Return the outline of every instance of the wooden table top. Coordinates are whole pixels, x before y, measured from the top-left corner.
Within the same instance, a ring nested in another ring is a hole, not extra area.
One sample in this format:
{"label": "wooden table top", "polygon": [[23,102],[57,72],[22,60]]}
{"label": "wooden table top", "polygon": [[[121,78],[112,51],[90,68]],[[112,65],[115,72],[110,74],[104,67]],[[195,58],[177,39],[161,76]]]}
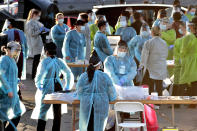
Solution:
{"label": "wooden table top", "polygon": [[[150,100],[116,100],[112,102],[110,102],[110,104],[114,104],[118,102],[140,102],[144,104],[197,104],[197,99],[176,99],[179,97],[174,97],[174,99],[166,99]],[[43,102],[43,103],[48,104],[72,104],[66,101],[59,100],[47,99],[48,100],[44,99]],[[80,104],[80,101],[79,100],[75,100],[71,103],[75,105]]]}

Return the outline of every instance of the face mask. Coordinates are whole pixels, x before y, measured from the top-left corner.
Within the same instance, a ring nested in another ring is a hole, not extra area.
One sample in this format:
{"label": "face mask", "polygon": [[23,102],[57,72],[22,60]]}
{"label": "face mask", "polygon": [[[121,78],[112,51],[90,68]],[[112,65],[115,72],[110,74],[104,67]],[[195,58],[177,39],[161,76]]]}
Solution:
{"label": "face mask", "polygon": [[85,31],[85,26],[81,26],[81,31]]}
{"label": "face mask", "polygon": [[195,12],[190,12],[190,13],[193,17],[195,14]]}
{"label": "face mask", "polygon": [[162,30],[166,30],[167,28],[167,26],[162,24],[160,24],[160,29]]}
{"label": "face mask", "polygon": [[126,56],[126,52],[118,52],[117,56],[122,58]]}
{"label": "face mask", "polygon": [[183,31],[180,29],[178,30],[181,35],[183,35]]}
{"label": "face mask", "polygon": [[39,21],[40,19],[40,17],[36,17],[36,20]]}
{"label": "face mask", "polygon": [[59,19],[58,22],[59,24],[63,24],[64,23],[64,19]]}
{"label": "face mask", "polygon": [[141,34],[143,37],[148,37],[149,36],[149,32],[145,31],[142,31]]}
{"label": "face mask", "polygon": [[126,27],[127,26],[127,22],[125,21],[120,21],[120,26],[122,27]]}

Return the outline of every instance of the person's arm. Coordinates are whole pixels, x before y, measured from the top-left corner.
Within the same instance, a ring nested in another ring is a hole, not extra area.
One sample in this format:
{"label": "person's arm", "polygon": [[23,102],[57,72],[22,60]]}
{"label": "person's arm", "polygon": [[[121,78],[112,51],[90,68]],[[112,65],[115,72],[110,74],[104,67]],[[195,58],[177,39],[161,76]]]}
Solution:
{"label": "person's arm", "polygon": [[5,93],[3,94],[7,94],[11,92],[12,92],[12,90],[5,75],[5,71],[9,69],[8,63],[5,58],[3,59],[1,59],[0,62],[0,83],[4,86],[0,86],[0,89]]}
{"label": "person's arm", "polygon": [[59,33],[58,25],[57,25],[53,27],[52,30],[51,34],[53,39],[59,41],[61,40],[62,42],[64,40],[65,34],[64,34],[60,32]]}
{"label": "person's arm", "polygon": [[109,99],[110,103],[111,101],[115,101],[117,99],[117,95],[114,85],[113,85],[112,81],[108,75],[106,75],[105,79],[107,83],[107,92]]}
{"label": "person's arm", "polygon": [[22,42],[24,49],[23,49],[25,56],[26,59],[28,57],[27,53],[28,55],[28,50],[27,41],[25,35],[23,31],[20,31],[20,37],[22,38]]}
{"label": "person's arm", "polygon": [[129,53],[132,54],[134,53],[135,55],[135,49],[137,45],[138,41],[138,36],[136,36],[132,38],[128,43]]}
{"label": "person's arm", "polygon": [[135,77],[137,73],[137,67],[135,61],[133,59],[129,59],[130,61],[130,65],[125,65],[127,66],[131,66],[129,69],[127,74],[121,77],[122,80],[124,80],[124,82],[132,81]]}
{"label": "person's arm", "polygon": [[59,59],[59,65],[58,65],[61,69],[62,74],[64,75],[64,79],[66,79],[66,83],[67,83],[65,87],[64,86],[63,90],[71,90],[73,88],[74,82],[74,78],[73,74],[70,69],[67,65],[66,62],[62,61],[64,60]]}
{"label": "person's arm", "polygon": [[71,33],[72,32],[67,32],[65,37],[64,40],[62,49],[62,53],[64,58],[69,57],[70,57],[70,49],[69,51],[70,47],[71,36],[72,38]]}
{"label": "person's arm", "polygon": [[48,71],[46,71],[46,65],[49,63],[45,63],[43,59],[39,64],[37,70],[36,77],[35,78],[35,82],[36,88],[40,89],[38,90],[43,90],[43,86],[44,78],[43,79],[44,74]]}
{"label": "person's arm", "polygon": [[113,66],[113,61],[112,63],[111,57],[107,57],[107,58],[104,63],[104,72],[108,74],[112,80],[114,84],[119,85],[120,85],[120,80],[116,74],[115,75],[115,70]]}
{"label": "person's arm", "polygon": [[86,74],[82,74],[79,78],[79,80],[77,82],[76,86],[78,98],[80,99],[80,98],[83,94],[83,89],[85,85],[84,82],[85,84],[84,80],[87,79],[85,75]]}
{"label": "person's arm", "polygon": [[113,54],[113,51],[108,40],[106,36],[105,36],[103,40],[104,40],[103,43],[104,45],[105,43],[104,48],[103,50],[105,54],[106,53],[108,56]]}

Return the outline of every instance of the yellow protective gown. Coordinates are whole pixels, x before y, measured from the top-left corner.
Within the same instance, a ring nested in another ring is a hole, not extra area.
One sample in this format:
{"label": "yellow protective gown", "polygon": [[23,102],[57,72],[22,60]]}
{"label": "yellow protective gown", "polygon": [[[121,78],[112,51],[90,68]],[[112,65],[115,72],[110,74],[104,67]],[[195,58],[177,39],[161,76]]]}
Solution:
{"label": "yellow protective gown", "polygon": [[193,34],[192,33],[188,35],[184,37],[183,36],[182,45],[181,51],[180,58],[181,56],[181,61],[180,84],[190,83],[193,82],[197,81],[197,37]]}
{"label": "yellow protective gown", "polygon": [[173,58],[173,49],[170,48],[171,45],[174,45],[174,43],[176,39],[176,31],[174,29],[170,29],[172,30],[169,30],[161,32],[161,38],[165,41],[166,41],[167,44],[169,48],[168,56],[168,60],[172,60]]}
{"label": "yellow protective gown", "polygon": [[176,40],[174,46],[174,59],[175,63],[174,72],[174,84],[179,84],[180,74],[181,68],[181,64],[180,53],[182,45],[182,38],[180,38]]}

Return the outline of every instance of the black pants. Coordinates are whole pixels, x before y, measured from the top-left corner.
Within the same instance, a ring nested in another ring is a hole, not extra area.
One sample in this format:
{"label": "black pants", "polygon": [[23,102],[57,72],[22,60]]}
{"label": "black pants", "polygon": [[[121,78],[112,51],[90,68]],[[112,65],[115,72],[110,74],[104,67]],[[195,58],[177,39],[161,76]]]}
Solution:
{"label": "black pants", "polygon": [[142,84],[144,85],[148,85],[149,87],[149,94],[150,94],[155,91],[159,93],[157,94],[160,96],[162,96],[163,80],[159,80],[151,79],[149,74],[148,70],[147,70],[144,76]]}
{"label": "black pants", "polygon": [[197,80],[196,82],[192,82],[190,88],[189,86],[188,92],[189,96],[197,96]]}
{"label": "black pants", "polygon": [[[61,104],[53,104],[53,111],[54,117],[52,131],[60,131],[61,123]],[[46,121],[40,119],[38,120],[37,131],[43,131],[45,130],[46,122]],[[54,91],[57,92],[62,90],[61,85],[57,82],[54,81],[55,88]],[[56,73],[55,75],[54,79],[56,77]]]}
{"label": "black pants", "polygon": [[[6,126],[7,122],[8,121],[4,122],[5,131],[14,131],[14,127],[9,123],[7,127]],[[11,120],[12,122],[15,126],[16,128],[20,120],[20,116]]]}
{"label": "black pants", "polygon": [[187,84],[175,84],[174,83],[173,88],[172,96],[189,96],[189,85]]}
{"label": "black pants", "polygon": [[[53,108],[54,118],[53,122],[52,131],[60,131],[61,123],[61,105],[59,104],[53,104]],[[38,120],[37,131],[45,131],[46,121],[40,119]]]}
{"label": "black pants", "polygon": [[88,126],[88,127],[87,131],[94,131],[94,107],[92,105],[92,108],[89,121]]}
{"label": "black pants", "polygon": [[32,72],[32,79],[34,79],[36,74],[38,65],[40,61],[40,56],[42,55],[38,54],[40,55],[35,55],[33,59],[33,63]]}

